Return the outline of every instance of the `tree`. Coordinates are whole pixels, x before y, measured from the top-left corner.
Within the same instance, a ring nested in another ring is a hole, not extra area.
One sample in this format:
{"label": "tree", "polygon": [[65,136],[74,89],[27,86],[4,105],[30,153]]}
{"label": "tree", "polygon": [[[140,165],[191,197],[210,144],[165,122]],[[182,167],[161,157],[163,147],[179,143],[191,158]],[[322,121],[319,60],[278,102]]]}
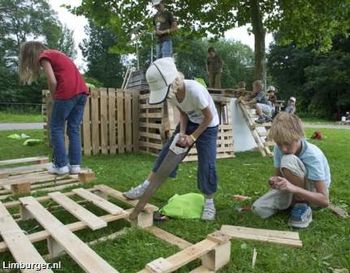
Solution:
{"label": "tree", "polygon": [[46,83],[44,79],[40,79],[39,83],[32,86],[26,87],[20,85],[18,80],[17,69],[20,44],[25,41],[36,39],[43,41],[51,48],[56,48],[65,52],[74,57],[74,45],[71,32],[64,27],[62,31],[62,26],[58,20],[56,14],[50,8],[46,0],[0,0],[0,94],[0,101],[5,102],[16,102],[41,103],[41,89],[46,88]]}
{"label": "tree", "polygon": [[298,96],[297,108],[299,114],[313,116],[339,119],[340,115],[350,110],[350,69],[348,66],[350,59],[350,39],[343,36],[336,36],[332,42],[333,46],[330,51],[325,53],[321,52],[315,52],[311,47],[300,49],[293,44],[282,46],[275,45],[271,47],[268,62],[269,71],[280,90],[279,95],[286,99],[291,96]]}
{"label": "tree", "polygon": [[89,25],[85,29],[89,39],[84,39],[80,47],[87,62],[87,70],[86,75],[99,81],[105,87],[120,87],[122,83],[122,76],[124,69],[123,65],[121,63],[121,56],[110,52],[110,48],[118,42],[117,35],[106,27],[98,26],[91,21],[89,21]]}
{"label": "tree", "polygon": [[[204,37],[210,34],[217,36],[223,36],[225,31],[237,26],[252,25],[251,31],[255,36],[255,78],[263,79],[265,68],[265,44],[264,39],[266,31],[273,32],[279,31],[284,34],[280,41],[284,44],[294,41],[297,46],[316,45],[318,50],[330,50],[332,38],[336,33],[347,33],[350,20],[350,4],[348,0],[313,0],[309,1],[301,0],[290,1],[286,0],[227,0],[209,1],[175,0],[169,3],[168,7],[178,19],[180,26],[191,36]],[[79,14],[83,14],[104,25],[109,25],[119,36],[119,50],[126,47],[131,39],[133,29],[138,26],[143,32],[152,31],[150,1],[146,0],[135,1],[127,0],[116,1],[112,0],[103,0],[99,1],[89,0],[83,0],[81,6],[72,10]]]}

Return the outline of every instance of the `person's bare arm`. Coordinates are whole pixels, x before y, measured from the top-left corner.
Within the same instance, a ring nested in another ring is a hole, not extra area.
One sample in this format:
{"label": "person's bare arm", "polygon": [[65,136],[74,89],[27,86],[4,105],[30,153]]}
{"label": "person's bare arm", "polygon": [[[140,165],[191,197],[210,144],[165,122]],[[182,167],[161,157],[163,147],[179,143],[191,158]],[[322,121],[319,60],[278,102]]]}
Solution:
{"label": "person's bare arm", "polygon": [[202,110],[202,112],[204,117],[202,122],[198,127],[191,135],[187,135],[187,140],[188,146],[191,146],[195,141],[204,131],[209,125],[211,122],[213,118],[213,116],[208,106]]}
{"label": "person's bare arm", "polygon": [[274,183],[273,188],[281,190],[290,192],[294,194],[298,197],[298,199],[307,201],[317,206],[322,207],[328,207],[329,205],[329,200],[327,188],[325,182],[323,181],[317,180],[319,181],[313,181],[316,191],[316,192],[306,190],[306,189],[297,186],[289,182],[286,178],[277,176],[278,180]]}
{"label": "person's bare arm", "polygon": [[57,81],[52,68],[51,64],[48,60],[44,59],[43,58],[40,62],[40,63],[47,78],[48,84],[49,89],[52,97],[53,97],[55,91],[57,86]]}

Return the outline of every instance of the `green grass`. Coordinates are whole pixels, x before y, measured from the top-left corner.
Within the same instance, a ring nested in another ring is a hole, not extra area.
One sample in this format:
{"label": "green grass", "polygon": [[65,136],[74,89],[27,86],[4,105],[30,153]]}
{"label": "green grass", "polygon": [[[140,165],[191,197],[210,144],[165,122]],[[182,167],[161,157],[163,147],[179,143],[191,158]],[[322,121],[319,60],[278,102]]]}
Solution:
{"label": "green grass", "polygon": [[26,114],[7,112],[0,112],[0,123],[28,123],[43,122],[43,118],[41,114]]}
{"label": "green grass", "polygon": [[[326,209],[313,212],[314,220],[308,229],[299,231],[303,244],[302,248],[294,248],[250,241],[232,240],[231,263],[218,272],[230,273],[235,272],[249,272],[296,273],[305,272],[309,273],[332,272],[332,268],[350,268],[350,221],[343,219]],[[207,234],[219,228],[224,224],[279,230],[290,230],[287,226],[288,215],[281,213],[267,220],[263,220],[250,213],[237,213],[234,208],[243,204],[232,200],[232,194],[241,194],[251,196],[253,201],[267,191],[267,179],[273,171],[272,158],[263,158],[256,152],[237,153],[235,159],[218,160],[217,165],[219,180],[219,188],[216,196],[217,220],[213,222],[206,222],[198,220],[172,220],[161,223],[160,227],[189,241],[195,243],[205,238]],[[124,220],[109,224],[107,228],[97,231],[84,230],[77,233],[85,242],[127,227],[127,233],[115,240],[101,243],[91,247],[121,273],[132,273],[142,269],[149,262],[157,258],[169,256],[177,252],[177,248],[157,239],[144,231],[131,228]],[[122,191],[136,185],[146,177],[154,160],[154,156],[134,153],[132,154],[92,156],[83,158],[84,164],[95,171],[97,178],[96,183],[103,183]],[[330,194],[332,202],[349,210],[350,198],[350,170],[349,166],[350,158],[349,147],[350,135],[347,130],[322,129],[325,140],[314,143],[324,151],[329,161],[332,173],[332,183]],[[152,199],[151,203],[160,207],[164,205],[171,196],[176,193],[199,192],[196,188],[196,163],[185,163],[180,165],[177,179],[167,181]],[[5,138],[11,132],[0,132],[0,160],[19,157],[50,154],[50,150],[43,145],[28,147],[21,146],[19,141]],[[63,268],[54,272],[83,272],[67,255],[60,258]],[[65,223],[76,221],[71,215],[58,210],[55,215]],[[35,222],[26,221],[22,224],[25,230],[38,228]],[[255,247],[258,253],[255,268],[251,268],[252,253]],[[38,137],[42,136],[42,131],[25,131],[29,136]],[[37,248],[45,254],[46,242],[36,243]],[[192,263],[177,272],[188,272],[197,265]],[[0,261],[11,259],[10,254],[0,253]],[[308,129],[306,135],[311,136],[313,129]],[[95,213],[101,213],[95,208],[91,208]]]}

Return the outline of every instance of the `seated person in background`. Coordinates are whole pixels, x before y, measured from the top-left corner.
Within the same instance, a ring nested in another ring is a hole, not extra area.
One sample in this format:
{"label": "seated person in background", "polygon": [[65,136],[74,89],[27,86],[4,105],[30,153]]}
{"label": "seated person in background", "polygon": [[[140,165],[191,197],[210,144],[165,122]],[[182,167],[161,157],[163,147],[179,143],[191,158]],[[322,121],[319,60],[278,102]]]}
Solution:
{"label": "seated person in background", "polygon": [[295,114],[296,110],[296,98],[294,97],[290,97],[290,99],[289,99],[286,107],[284,111],[291,114]]}
{"label": "seated person in background", "polygon": [[253,82],[253,96],[255,96],[246,103],[252,107],[255,107],[256,111],[256,112],[259,117],[256,121],[258,123],[270,122],[272,120],[271,115],[272,117],[272,108],[268,101],[266,94],[263,89],[263,84],[261,80],[257,80]]}
{"label": "seated person in background", "polygon": [[346,112],[345,118],[346,116],[346,121],[350,121],[350,112]]}
{"label": "seated person in background", "polygon": [[291,208],[290,217],[288,224],[290,226],[300,228],[306,228],[312,222],[312,212],[310,204],[316,207],[327,207],[329,204],[329,194],[328,189],[331,183],[331,178],[329,166],[326,158],[322,151],[316,146],[306,141],[305,139],[301,121],[296,115],[282,112],[275,117],[269,133],[269,138],[274,140],[276,144],[274,148],[274,159],[275,175],[269,178],[270,191],[255,201],[252,207],[253,211],[263,219],[270,217],[279,211]]}
{"label": "seated person in background", "polygon": [[277,91],[275,87],[274,86],[270,86],[267,88],[268,102],[271,107],[272,107],[272,111],[271,115],[272,119],[278,112],[278,108],[276,104],[277,104],[277,97],[276,95]]}

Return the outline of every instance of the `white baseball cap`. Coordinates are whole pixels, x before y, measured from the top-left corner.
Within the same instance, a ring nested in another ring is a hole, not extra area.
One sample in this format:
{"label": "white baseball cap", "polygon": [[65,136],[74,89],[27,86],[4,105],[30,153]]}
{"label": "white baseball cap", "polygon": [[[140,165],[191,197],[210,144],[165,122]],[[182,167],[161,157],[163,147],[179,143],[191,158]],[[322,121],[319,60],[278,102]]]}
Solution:
{"label": "white baseball cap", "polygon": [[271,91],[275,92],[276,90],[277,89],[273,86],[271,85],[267,88],[267,92]]}
{"label": "white baseball cap", "polygon": [[178,75],[178,71],[174,62],[173,58],[168,57],[158,59],[152,63],[146,72],[146,79],[149,85],[150,91],[149,104],[158,104],[163,102],[167,97],[171,83],[176,79]]}
{"label": "white baseball cap", "polygon": [[153,6],[158,5],[163,1],[161,0],[152,0],[152,4]]}
{"label": "white baseball cap", "polygon": [[296,98],[294,97],[290,97],[290,100],[294,102],[296,102]]}

